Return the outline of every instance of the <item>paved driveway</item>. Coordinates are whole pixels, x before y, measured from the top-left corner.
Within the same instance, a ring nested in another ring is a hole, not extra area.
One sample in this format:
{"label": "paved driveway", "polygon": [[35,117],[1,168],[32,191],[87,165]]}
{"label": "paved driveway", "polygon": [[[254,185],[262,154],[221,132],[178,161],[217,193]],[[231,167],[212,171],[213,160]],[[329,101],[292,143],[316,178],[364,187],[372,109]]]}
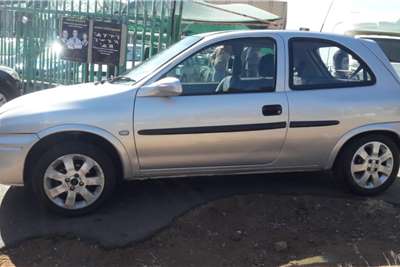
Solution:
{"label": "paved driveway", "polygon": [[[90,215],[77,218],[65,218],[48,213],[29,196],[22,187],[0,187],[0,237],[0,247],[7,246],[15,246],[19,242],[30,238],[56,235],[67,236],[74,236],[98,243],[105,247],[115,247],[122,246],[145,239],[169,225],[173,219],[195,207],[211,200],[236,194],[263,193],[281,195],[287,194],[300,195],[308,194],[335,197],[355,197],[347,193],[327,174],[304,174],[254,175],[210,177],[201,177],[186,179],[139,181],[124,183],[118,191],[114,198],[98,211]],[[400,205],[400,180],[393,187],[379,198]]]}

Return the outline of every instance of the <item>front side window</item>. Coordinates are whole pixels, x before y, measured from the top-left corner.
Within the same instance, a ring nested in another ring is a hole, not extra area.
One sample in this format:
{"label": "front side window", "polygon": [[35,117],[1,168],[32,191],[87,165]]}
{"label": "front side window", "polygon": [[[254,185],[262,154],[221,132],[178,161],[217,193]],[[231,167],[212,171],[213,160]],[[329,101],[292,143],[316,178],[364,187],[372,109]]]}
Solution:
{"label": "front side window", "polygon": [[340,45],[330,41],[308,38],[295,38],[290,41],[290,85],[291,89],[297,90],[318,89],[370,85],[375,83],[375,78],[368,67],[359,57],[349,50]]}
{"label": "front side window", "polygon": [[[123,78],[135,81],[137,82],[144,78],[155,71],[155,70],[175,57],[201,40],[203,38],[196,36],[191,36],[183,39],[169,48],[159,53],[153,57],[143,62],[139,65],[133,69],[122,75]],[[122,82],[125,79],[121,79]]]}
{"label": "front side window", "polygon": [[189,57],[169,71],[165,76],[178,78],[181,81],[183,89],[183,95],[203,95],[233,93],[260,92],[267,92],[274,91],[276,71],[276,46],[274,40],[267,38],[250,38],[246,39],[238,39],[222,42],[205,48]]}

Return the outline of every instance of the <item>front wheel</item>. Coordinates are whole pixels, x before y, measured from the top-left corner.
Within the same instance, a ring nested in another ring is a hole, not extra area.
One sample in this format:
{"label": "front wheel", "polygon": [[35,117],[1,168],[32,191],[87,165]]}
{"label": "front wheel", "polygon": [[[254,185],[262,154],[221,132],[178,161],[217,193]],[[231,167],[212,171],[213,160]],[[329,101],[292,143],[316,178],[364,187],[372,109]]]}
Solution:
{"label": "front wheel", "polygon": [[69,216],[81,215],[92,211],[101,205],[111,194],[116,184],[115,170],[112,161],[106,153],[100,148],[94,145],[90,144],[75,142],[67,142],[67,143],[55,145],[40,156],[33,170],[31,180],[34,192],[47,207],[56,212]]}
{"label": "front wheel", "polygon": [[384,192],[395,180],[399,170],[399,150],[396,143],[389,137],[382,135],[368,135],[356,139],[347,145],[339,159],[336,167],[337,175],[343,178],[352,192],[362,195],[374,195]]}

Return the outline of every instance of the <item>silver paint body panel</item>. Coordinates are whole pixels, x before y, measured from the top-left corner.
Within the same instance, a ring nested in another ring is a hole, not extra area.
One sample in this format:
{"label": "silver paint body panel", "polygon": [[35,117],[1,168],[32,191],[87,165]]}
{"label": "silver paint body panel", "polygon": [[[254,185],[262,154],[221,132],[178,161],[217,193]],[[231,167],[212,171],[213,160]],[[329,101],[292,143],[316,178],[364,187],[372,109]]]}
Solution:
{"label": "silver paint body panel", "polygon": [[[399,78],[382,52],[375,43],[338,35],[304,32],[274,31],[234,31],[206,34],[201,40],[158,68],[137,83],[103,84],[86,84],[56,88],[34,93],[15,99],[0,108],[0,184],[23,184],[22,174],[27,153],[38,141],[53,134],[72,131],[86,132],[97,135],[109,141],[116,149],[122,161],[124,178],[129,179],[227,174],[325,170],[331,168],[338,153],[347,140],[358,134],[376,130],[391,132],[400,136],[400,88]],[[190,96],[156,97],[137,94],[142,88],[158,80],[173,67],[189,56],[207,46],[230,38],[272,37],[277,43],[277,69],[276,92]],[[288,82],[289,55],[288,42],[291,37],[308,37],[331,40],[341,44],[353,51],[367,63],[377,78],[376,84],[371,86],[302,91],[291,91]],[[162,135],[139,135],[140,130],[151,129],[266,124],[285,121],[287,127],[267,130],[215,133]],[[338,120],[341,124],[321,127],[289,128],[290,121],[319,121]],[[266,117],[261,114],[262,105],[280,104],[283,112],[277,116]],[[10,160],[16,163],[12,168],[8,167]],[[11,146],[12,154],[8,151]]]}
{"label": "silver paint body panel", "polygon": [[[138,97],[135,106],[135,136],[139,161],[140,169],[156,169],[202,167],[228,166],[266,164],[270,164],[278,158],[280,152],[286,136],[287,128],[255,131],[168,135],[139,135],[138,131],[143,129],[160,128],[169,128],[230,125],[283,122],[287,123],[288,117],[287,99],[284,93],[257,93],[255,94],[233,94],[197,96],[181,96],[165,98],[153,97]],[[262,106],[270,104],[280,104],[284,107],[282,114],[278,116],[268,117],[263,116],[261,112]]]}

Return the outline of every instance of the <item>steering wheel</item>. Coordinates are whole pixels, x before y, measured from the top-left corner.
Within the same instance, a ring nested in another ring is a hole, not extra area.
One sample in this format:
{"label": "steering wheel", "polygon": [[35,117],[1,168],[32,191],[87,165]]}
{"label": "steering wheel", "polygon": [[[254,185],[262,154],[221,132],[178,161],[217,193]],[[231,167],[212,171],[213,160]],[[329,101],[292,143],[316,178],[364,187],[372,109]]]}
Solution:
{"label": "steering wheel", "polygon": [[349,80],[352,80],[363,68],[363,66],[361,65],[350,75]]}

